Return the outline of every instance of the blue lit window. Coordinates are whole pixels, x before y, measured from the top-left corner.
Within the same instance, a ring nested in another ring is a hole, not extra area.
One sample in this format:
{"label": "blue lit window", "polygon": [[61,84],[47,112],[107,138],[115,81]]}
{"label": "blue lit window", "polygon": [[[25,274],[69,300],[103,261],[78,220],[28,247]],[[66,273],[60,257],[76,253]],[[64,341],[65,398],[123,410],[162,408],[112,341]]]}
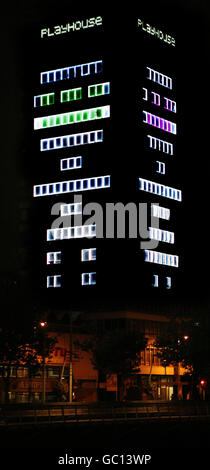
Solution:
{"label": "blue lit window", "polygon": [[51,195],[54,191],[54,186],[55,185],[51,184],[49,186],[49,192]]}
{"label": "blue lit window", "polygon": [[96,283],[96,272],[91,272],[93,273],[82,273],[82,285],[95,285]]}
{"label": "blue lit window", "polygon": [[80,190],[81,188],[81,180],[77,180],[79,181],[76,181],[76,190]]}
{"label": "blue lit window", "polygon": [[68,79],[69,75],[69,73],[68,69],[64,69],[62,73],[62,79],[64,80]]}
{"label": "blue lit window", "polygon": [[50,140],[49,141],[49,148],[52,149],[54,148],[54,140],[52,139]]}
{"label": "blue lit window", "polygon": [[56,75],[55,73],[56,77],[56,81],[60,81],[61,79],[61,71],[60,70],[56,71]]}
{"label": "blue lit window", "polygon": [[107,178],[106,176],[104,180],[105,182],[105,186],[109,186],[110,184],[110,178],[108,175]]}
{"label": "blue lit window", "polygon": [[66,192],[68,188],[67,184],[65,181],[62,185],[62,192]]}
{"label": "blue lit window", "polygon": [[53,82],[54,80],[54,72],[50,72],[49,75],[49,82]]}
{"label": "blue lit window", "polygon": [[60,147],[61,145],[61,139],[60,138],[56,138],[56,147]]}
{"label": "blue lit window", "polygon": [[38,187],[35,187],[35,195],[40,195],[40,188],[41,190],[40,186],[36,186]]}
{"label": "blue lit window", "polygon": [[95,141],[95,132],[91,132],[90,135],[90,141],[93,142]]}
{"label": "blue lit window", "polygon": [[52,276],[47,276],[47,288],[51,287],[55,288],[56,287],[61,287],[61,275],[56,275]]}
{"label": "blue lit window", "polygon": [[74,146],[75,145],[74,142],[74,136],[71,136],[69,139],[69,144],[70,146]]}
{"label": "blue lit window", "polygon": [[88,75],[88,64],[84,64],[82,67],[82,75]]}

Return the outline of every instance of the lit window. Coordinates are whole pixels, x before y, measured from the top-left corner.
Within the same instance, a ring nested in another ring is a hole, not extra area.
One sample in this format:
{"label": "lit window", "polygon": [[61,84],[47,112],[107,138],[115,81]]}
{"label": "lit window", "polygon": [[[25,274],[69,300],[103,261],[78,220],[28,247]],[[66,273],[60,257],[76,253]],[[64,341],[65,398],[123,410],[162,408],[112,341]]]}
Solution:
{"label": "lit window", "polygon": [[176,123],[172,122],[162,118],[156,115],[154,115],[146,111],[143,111],[144,116],[143,121],[143,123],[145,123],[149,125],[151,125],[164,131],[167,132],[174,134],[177,134],[177,128]]}
{"label": "lit window", "polygon": [[81,261],[92,261],[96,260],[96,248],[91,248],[89,249],[82,249],[81,252]]}
{"label": "lit window", "polygon": [[86,285],[95,285],[96,283],[96,272],[91,272],[89,273],[82,273],[82,274],[81,278],[82,276],[81,282],[83,286]]}
{"label": "lit window", "polygon": [[60,194],[80,191],[100,189],[110,187],[110,175],[104,176],[99,177],[89,178],[59,182],[51,183],[43,185],[38,186],[34,186],[34,194],[33,192],[34,197],[51,195],[56,194]]}
{"label": "lit window", "polygon": [[159,84],[160,85],[170,89],[172,89],[172,79],[169,77],[147,66],[148,74],[147,78]]}
{"label": "lit window", "polygon": [[43,72],[41,73],[40,80],[41,84],[49,83],[67,79],[85,76],[87,75],[101,73],[103,69],[102,65],[102,61],[95,61],[97,62],[92,62],[84,64],[67,67],[50,71]]}
{"label": "lit window", "polygon": [[98,130],[96,131],[86,132],[78,134],[75,134],[57,137],[45,139],[41,139],[40,144],[40,150],[43,151],[54,150],[61,149],[67,147],[71,147],[80,145],[84,145],[93,143],[102,142],[103,140],[103,130]]}
{"label": "lit window", "polygon": [[54,287],[52,288],[61,287],[61,275],[55,275],[51,276],[47,276],[47,288]]}
{"label": "lit window", "polygon": [[152,204],[151,207],[151,215],[154,217],[161,218],[167,220],[171,219],[170,218],[170,209],[156,205],[157,204]]}
{"label": "lit window", "polygon": [[61,253],[60,251],[58,252],[48,252],[47,255],[47,264],[60,264],[61,262]]}
{"label": "lit window", "polygon": [[167,289],[171,289],[171,277],[166,277],[166,287]]}
{"label": "lit window", "polygon": [[165,253],[159,252],[152,250],[144,250],[145,252],[145,261],[148,262],[160,264],[169,266],[174,267],[178,267],[179,262],[179,258],[177,255],[173,255]]}
{"label": "lit window", "polygon": [[152,283],[153,287],[158,287],[159,285],[159,280],[158,275],[153,275],[153,285]]}
{"label": "lit window", "polygon": [[95,237],[96,235],[96,225],[92,224],[93,225],[87,225],[72,227],[49,229],[47,231],[47,241],[56,240],[60,240],[78,238],[83,238],[87,237],[88,238]]}
{"label": "lit window", "polygon": [[180,190],[163,185],[161,185],[158,183],[152,182],[148,180],[141,178],[139,178],[139,189],[145,191],[168,198],[173,199],[177,201],[181,201],[182,199],[182,193]]}
{"label": "lit window", "polygon": [[45,128],[67,125],[84,121],[97,120],[97,119],[108,118],[110,117],[110,106],[106,105],[99,108],[92,108],[84,110],[72,112],[53,115],[41,117],[34,118],[34,130],[37,130]]}

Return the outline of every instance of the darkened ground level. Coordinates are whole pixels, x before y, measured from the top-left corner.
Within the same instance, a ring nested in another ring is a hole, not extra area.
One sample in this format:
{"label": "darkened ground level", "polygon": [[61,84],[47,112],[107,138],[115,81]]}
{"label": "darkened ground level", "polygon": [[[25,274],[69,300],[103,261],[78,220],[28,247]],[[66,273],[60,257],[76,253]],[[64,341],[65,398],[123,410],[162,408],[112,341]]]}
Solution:
{"label": "darkened ground level", "polygon": [[[20,463],[25,468],[32,464],[35,469],[40,463],[48,468],[53,468],[58,465],[58,457],[68,455],[82,456],[87,455],[101,459],[103,455],[150,454],[154,465],[161,464],[163,469],[175,464],[187,466],[191,463],[196,464],[200,469],[202,464],[207,464],[210,445],[210,420],[191,420],[185,421],[179,420],[171,420],[138,422],[86,423],[43,426],[27,428],[5,428],[0,430],[0,443],[2,458],[6,459],[7,465],[16,465]],[[101,468],[98,462],[93,463],[89,468]]]}
{"label": "darkened ground level", "polygon": [[164,420],[151,420],[140,422],[83,423],[65,424],[60,425],[52,424],[49,426],[44,426],[5,428],[0,429],[0,448],[49,448],[66,449],[70,448],[83,449],[95,449],[116,447],[125,448],[134,447],[155,448],[177,448],[175,449],[187,448],[191,449],[196,448],[200,449],[205,448],[210,448],[210,419],[197,420],[191,419],[186,421],[181,419],[175,420],[170,419]]}

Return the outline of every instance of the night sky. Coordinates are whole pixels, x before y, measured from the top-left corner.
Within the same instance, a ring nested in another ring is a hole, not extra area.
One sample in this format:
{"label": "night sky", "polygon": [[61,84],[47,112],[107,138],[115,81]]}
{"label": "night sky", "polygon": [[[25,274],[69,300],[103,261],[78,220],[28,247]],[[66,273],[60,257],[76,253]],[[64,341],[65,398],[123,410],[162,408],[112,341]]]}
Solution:
{"label": "night sky", "polygon": [[[180,65],[185,63],[185,58],[189,66],[188,70],[184,67],[182,94],[184,98],[184,120],[187,138],[184,142],[183,152],[180,156],[182,162],[180,172],[180,183],[183,187],[184,197],[184,206],[182,222],[183,236],[183,249],[185,257],[182,294],[176,302],[184,307],[197,310],[208,309],[210,301],[209,294],[208,275],[210,256],[208,244],[209,240],[209,146],[208,141],[209,131],[208,126],[209,88],[208,80],[209,72],[210,24],[210,9],[206,2],[197,1],[162,1],[150,2],[146,0],[145,6],[151,5],[153,24],[155,16],[155,9],[161,9],[163,17],[162,22],[170,26],[166,28],[169,32],[171,27],[181,27],[183,47]],[[1,158],[1,222],[2,227],[1,234],[1,288],[3,297],[7,291],[11,302],[12,293],[18,291],[19,261],[18,253],[20,240],[18,232],[19,220],[16,195],[22,181],[28,182],[26,169],[23,162],[26,155],[30,158],[28,154],[27,140],[28,124],[25,120],[24,87],[24,69],[26,62],[38,53],[30,43],[21,55],[20,44],[17,40],[17,32],[25,28],[28,32],[40,20],[43,26],[70,21],[72,12],[80,19],[103,14],[104,3],[97,2],[97,8],[92,1],[84,8],[76,9],[75,2],[59,1],[63,11],[59,18],[57,14],[57,1],[45,1],[16,2],[13,9],[5,7],[1,33],[1,42],[3,46],[1,54]],[[126,21],[126,6],[119,10],[119,20],[125,35],[127,30]],[[136,10],[140,18],[144,2],[140,2]],[[23,301],[27,296],[23,286],[23,292],[20,297]],[[110,47],[116,47],[117,52],[117,44],[111,42]],[[114,16],[110,2],[110,14]],[[30,166],[33,172],[33,161]],[[131,1],[128,8],[132,8]]]}

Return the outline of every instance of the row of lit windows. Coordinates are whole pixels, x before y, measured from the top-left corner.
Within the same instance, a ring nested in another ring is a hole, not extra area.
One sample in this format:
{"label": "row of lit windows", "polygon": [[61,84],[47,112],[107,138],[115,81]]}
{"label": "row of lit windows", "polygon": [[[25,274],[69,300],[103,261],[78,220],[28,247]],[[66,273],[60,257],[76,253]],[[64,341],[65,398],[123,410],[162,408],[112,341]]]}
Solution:
{"label": "row of lit windows", "polygon": [[152,81],[167,88],[172,89],[172,79],[169,77],[147,66],[148,74],[147,78]]}
{"label": "row of lit windows", "polygon": [[173,255],[165,253],[159,252],[152,250],[144,250],[145,252],[145,261],[148,262],[153,263],[170,266],[173,267],[178,267],[179,263],[179,258],[177,255]]}
{"label": "row of lit windows", "polygon": [[[87,261],[95,261],[96,259],[96,248],[90,248],[88,249],[82,249],[81,252],[81,260],[82,262]],[[61,264],[61,251],[56,251],[52,252],[48,252],[47,255],[46,263],[49,265],[52,264]]]}
{"label": "row of lit windows", "polygon": [[[50,275],[52,276],[47,276],[47,288],[57,288],[62,287],[62,279],[61,275]],[[96,283],[96,272],[91,272],[87,273],[82,273],[81,276],[81,284],[84,285],[95,285]]]}
{"label": "row of lit windows", "polygon": [[76,157],[75,157],[64,159],[63,158],[60,162],[60,167],[61,171],[69,170],[74,169],[81,168],[82,166],[82,157],[80,156]]}
{"label": "row of lit windows", "polygon": [[158,205],[152,204],[151,207],[151,213],[153,217],[161,218],[167,220],[171,219],[170,218],[170,209],[159,206]]}
{"label": "row of lit windows", "polygon": [[[163,96],[163,100],[165,100],[164,107],[166,110],[176,113],[176,102],[168,98],[164,97]],[[157,93],[152,91],[149,92],[152,96],[153,101],[151,101],[151,103],[157,106],[161,106],[162,97]],[[144,93],[143,100],[148,101],[148,92],[147,88],[144,88],[143,86]]]}
{"label": "row of lit windows", "polygon": [[[60,102],[62,103],[80,100],[82,99],[82,88],[80,87],[78,88],[74,88],[60,91]],[[100,83],[93,85],[88,86],[88,98],[95,97],[110,94],[110,82],[106,82],[104,83]],[[55,104],[55,93],[50,93],[46,94],[38,95],[34,96],[34,107],[41,107]]]}
{"label": "row of lit windows", "polygon": [[110,118],[110,106],[101,106],[103,107],[92,108],[66,113],[36,118],[34,120],[34,129],[36,130],[44,128],[59,126],[77,123],[105,118]]}
{"label": "row of lit windows", "polygon": [[141,190],[155,194],[159,196],[160,196],[172,199],[177,201],[181,201],[182,199],[182,194],[181,190],[180,190],[170,187],[151,181],[141,178],[139,178],[139,190]]}
{"label": "row of lit windows", "polygon": [[47,264],[61,264],[61,251],[58,251],[54,252],[48,252],[47,255],[47,261],[46,259]]}
{"label": "row of lit windows", "polygon": [[61,216],[68,216],[82,214],[82,203],[80,202],[77,203],[63,204],[60,206],[60,210]]}
{"label": "row of lit windows", "polygon": [[55,101],[55,93],[48,93],[50,94],[46,94],[34,96],[34,107],[41,107],[51,105],[53,105]]}
{"label": "row of lit windows", "polygon": [[82,179],[66,181],[61,182],[38,185],[34,186],[34,197],[44,196],[56,194],[60,194],[72,192],[89,190],[96,189],[100,189],[110,187],[110,176],[100,176],[98,177],[86,178]]}
{"label": "row of lit windows", "polygon": [[63,80],[69,80],[67,79],[77,78],[94,74],[101,73],[103,70],[103,64],[102,60],[99,61],[91,62],[83,64],[57,69],[44,72],[41,73],[40,78],[40,83],[42,84],[51,83]]}
{"label": "row of lit windows", "polygon": [[78,100],[82,99],[82,88],[73,88],[75,89],[62,90],[60,93],[60,99],[61,103],[66,102]]}
{"label": "row of lit windows", "polygon": [[91,97],[99,96],[103,95],[110,94],[110,82],[105,82],[107,83],[102,83],[88,86],[88,95],[89,99]]}
{"label": "row of lit windows", "polygon": [[174,242],[174,232],[167,231],[152,227],[149,227],[149,237],[154,240],[158,240],[159,241],[173,244]]}
{"label": "row of lit windows", "polygon": [[47,241],[52,241],[69,239],[80,238],[91,237],[95,237],[96,235],[96,225],[92,224],[93,225],[87,225],[71,227],[60,228],[48,229],[47,232]]}
{"label": "row of lit windows", "polygon": [[74,134],[56,137],[45,139],[41,139],[40,144],[40,149],[41,151],[52,150],[57,150],[63,148],[72,147],[82,145],[95,143],[102,142],[103,140],[103,130],[95,130],[97,131],[93,131],[87,132]]}
{"label": "row of lit windows", "polygon": [[173,155],[173,144],[166,141],[162,140],[150,135],[146,136],[149,138],[149,144],[150,148],[154,149],[167,154]]}
{"label": "row of lit windows", "polygon": [[[153,274],[153,287],[159,287],[159,276],[155,274],[154,276]],[[172,278],[168,276],[165,278],[166,282],[166,287],[167,289],[171,289],[172,284],[171,279]]]}
{"label": "row of lit windows", "polygon": [[145,123],[149,125],[151,125],[164,131],[167,132],[174,134],[176,134],[177,133],[176,124],[172,122],[165,119],[161,118],[158,116],[150,113],[146,111],[143,111],[144,115],[144,118],[143,123]]}

